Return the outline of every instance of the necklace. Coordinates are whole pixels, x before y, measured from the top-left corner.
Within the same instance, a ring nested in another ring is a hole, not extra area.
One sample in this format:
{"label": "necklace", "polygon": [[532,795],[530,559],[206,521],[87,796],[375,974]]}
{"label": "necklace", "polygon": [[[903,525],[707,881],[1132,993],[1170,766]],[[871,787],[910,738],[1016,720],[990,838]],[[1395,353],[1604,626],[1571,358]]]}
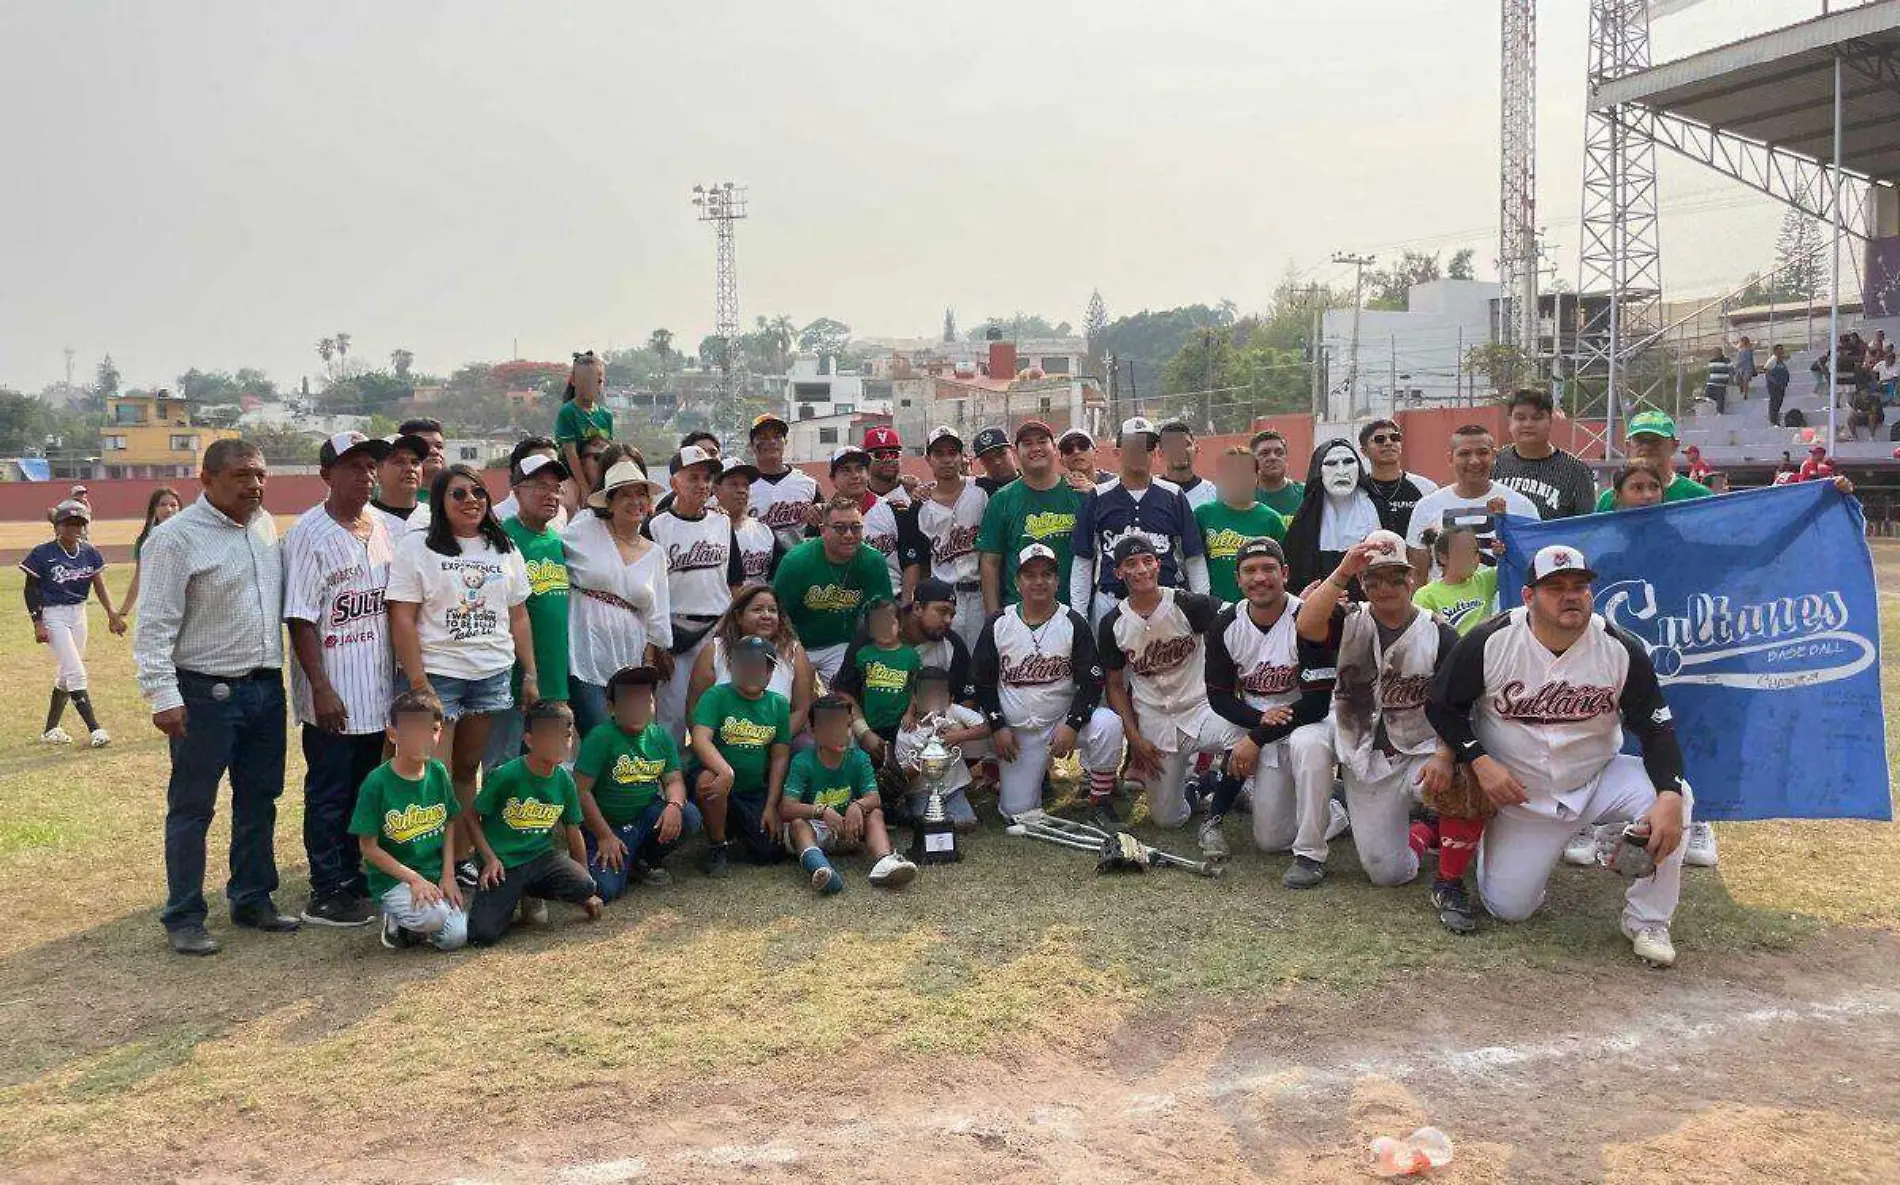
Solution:
{"label": "necklace", "polygon": [[1374,493],[1381,501],[1388,502],[1398,493],[1401,486],[1405,480],[1405,475],[1402,470],[1400,476],[1387,482],[1372,476],[1368,472],[1368,482]]}
{"label": "necklace", "polygon": [[1038,625],[1031,625],[1020,605],[1017,610],[1018,619],[1028,632],[1031,645],[1037,656],[1041,657],[1043,653],[1040,644],[1040,639],[1049,626],[1057,617],[1059,613],[1053,612]]}

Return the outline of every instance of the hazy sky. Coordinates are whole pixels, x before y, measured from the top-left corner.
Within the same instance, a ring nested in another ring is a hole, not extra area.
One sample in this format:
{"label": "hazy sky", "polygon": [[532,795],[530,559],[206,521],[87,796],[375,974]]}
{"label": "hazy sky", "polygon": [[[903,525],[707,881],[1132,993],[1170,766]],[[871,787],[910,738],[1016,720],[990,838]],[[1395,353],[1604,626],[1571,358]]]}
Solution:
{"label": "hazy sky", "polygon": [[[131,385],[169,383],[184,368],[264,367],[287,387],[317,368],[314,341],[342,329],[373,362],[402,345],[436,374],[468,361],[630,345],[665,325],[690,349],[712,325],[713,243],[687,200],[693,183],[729,179],[750,184],[753,216],[738,231],[743,315],[837,316],[861,335],[935,334],[948,304],[965,324],[1018,309],[1078,323],[1092,286],[1115,315],[1199,300],[1259,308],[1289,265],[1316,279],[1345,278],[1331,252],[1474,246],[1488,276],[1496,245],[1498,16],[1496,0],[1093,0],[762,2],[256,3],[0,0],[0,384],[32,390],[61,377],[69,345],[82,380],[109,350]],[[1778,207],[1687,163],[1664,161],[1664,274],[1671,289],[1712,291],[1770,263]],[[1575,285],[1585,0],[1543,0],[1540,24],[1540,205],[1564,278]],[[1708,0],[1655,26],[1657,58],[1668,58],[1816,13],[1819,0]]]}

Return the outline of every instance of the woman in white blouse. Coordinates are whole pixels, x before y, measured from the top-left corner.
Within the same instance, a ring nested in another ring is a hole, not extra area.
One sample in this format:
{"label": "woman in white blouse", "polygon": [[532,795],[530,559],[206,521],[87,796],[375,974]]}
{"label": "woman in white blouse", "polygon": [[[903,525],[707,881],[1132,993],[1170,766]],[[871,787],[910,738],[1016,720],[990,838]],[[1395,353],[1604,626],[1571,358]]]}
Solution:
{"label": "woman in white blouse", "polygon": [[649,665],[668,676],[673,668],[666,557],[640,530],[653,498],[661,490],[632,459],[614,462],[604,474],[601,488],[587,499],[592,511],[578,514],[563,533],[570,581],[570,702],[580,738],[609,718],[606,686],[614,672],[625,666]]}
{"label": "woman in white blouse", "polygon": [[776,594],[768,584],[744,585],[711,631],[712,643],[701,650],[692,669],[687,702],[687,719],[706,688],[731,681],[725,655],[741,637],[758,636],[772,643],[778,655],[767,688],[789,700],[792,735],[806,732],[808,708],[817,695],[817,676],[788,619],[780,612]]}

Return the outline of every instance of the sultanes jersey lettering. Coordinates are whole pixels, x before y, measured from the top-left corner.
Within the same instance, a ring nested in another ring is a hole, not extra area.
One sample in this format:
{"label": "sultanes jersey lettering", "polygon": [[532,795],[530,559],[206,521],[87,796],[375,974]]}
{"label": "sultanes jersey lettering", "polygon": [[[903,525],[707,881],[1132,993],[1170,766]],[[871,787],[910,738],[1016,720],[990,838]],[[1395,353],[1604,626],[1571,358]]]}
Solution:
{"label": "sultanes jersey lettering", "polygon": [[748,517],[733,523],[742,576],[745,583],[762,583],[768,581],[772,573],[774,557],[778,552],[777,541],[773,532],[759,521]]}
{"label": "sultanes jersey lettering", "polygon": [[1109,611],[1100,624],[1097,642],[1105,667],[1124,670],[1144,736],[1171,741],[1174,729],[1194,733],[1202,716],[1208,709],[1204,638],[1220,618],[1220,605],[1210,597],[1163,587],[1158,606],[1144,617],[1124,602]]}
{"label": "sultanes jersey lettering", "polygon": [[1058,604],[1052,617],[1033,627],[1026,623],[1019,603],[989,617],[978,637],[971,665],[975,697],[994,728],[1006,727],[1038,730],[1066,722],[1079,731],[1099,702],[1105,673],[1097,657],[1096,639],[1079,613]]}
{"label": "sultanes jersey lettering", "polygon": [[717,616],[730,605],[730,587],[744,582],[733,526],[729,517],[705,508],[697,518],[684,518],[674,506],[650,516],[641,530],[666,556],[669,599],[674,614],[701,617]]}
{"label": "sultanes jersey lettering", "polygon": [[412,803],[400,811],[392,809],[384,813],[382,834],[394,843],[407,843],[439,833],[444,827],[449,815],[448,806],[443,803],[429,804]]}
{"label": "sultanes jersey lettering", "polygon": [[[353,736],[382,732],[393,691],[394,669],[385,598],[395,548],[379,514],[366,515],[371,528],[367,539],[359,538],[318,506],[303,514],[284,536],[285,593],[284,618],[310,623],[316,630],[325,675],[342,700],[347,716],[344,732]],[[300,723],[316,724],[311,689],[300,662],[290,662],[294,708]]]}
{"label": "sultanes jersey lettering", "polygon": [[810,507],[820,498],[817,480],[800,469],[792,468],[777,476],[762,475],[751,484],[749,514],[773,533],[783,550],[789,551],[805,540]]}
{"label": "sultanes jersey lettering", "polygon": [[1295,703],[1302,691],[1300,646],[1295,621],[1301,603],[1298,597],[1289,595],[1284,610],[1271,626],[1263,628],[1254,621],[1245,602],[1227,608],[1220,615],[1215,629],[1222,651],[1231,662],[1235,680],[1233,689],[1248,706],[1258,710]]}
{"label": "sultanes jersey lettering", "polygon": [[947,507],[933,498],[925,498],[918,503],[918,528],[929,544],[930,569],[932,576],[956,585],[970,584],[978,579],[978,561],[976,545],[988,496],[972,482],[966,481],[955,502]]}

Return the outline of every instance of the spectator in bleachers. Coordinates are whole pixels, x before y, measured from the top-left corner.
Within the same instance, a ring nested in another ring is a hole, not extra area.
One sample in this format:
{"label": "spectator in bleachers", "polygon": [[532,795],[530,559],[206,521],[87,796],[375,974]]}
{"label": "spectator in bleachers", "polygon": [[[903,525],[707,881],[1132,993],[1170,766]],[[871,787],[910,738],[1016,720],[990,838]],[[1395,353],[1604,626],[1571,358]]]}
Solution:
{"label": "spectator in bleachers", "polygon": [[1764,375],[1769,398],[1769,421],[1772,426],[1781,426],[1781,407],[1791,379],[1784,347],[1778,344],[1772,348],[1770,361]]}
{"label": "spectator in bleachers", "polygon": [[1744,336],[1739,339],[1737,355],[1734,364],[1734,377],[1736,386],[1742,398],[1746,400],[1754,376],[1757,372],[1755,355],[1753,343],[1749,337]]}
{"label": "spectator in bleachers", "polygon": [[1900,385],[1900,361],[1897,361],[1894,347],[1889,345],[1875,366],[1875,381],[1878,392],[1884,404],[1892,404],[1896,397],[1896,387]]}
{"label": "spectator in bleachers", "polygon": [[1791,455],[1788,451],[1784,451],[1772,477],[1771,485],[1782,485],[1798,480],[1798,470],[1792,461]]}
{"label": "spectator in bleachers", "polygon": [[1801,466],[1796,480],[1804,482],[1834,477],[1835,470],[1832,462],[1828,459],[1826,446],[1817,443],[1810,449],[1810,455]]}
{"label": "spectator in bleachers", "polygon": [[1687,475],[1689,479],[1707,486],[1709,477],[1715,472],[1702,456],[1698,445],[1690,444],[1683,449],[1684,458],[1687,462]]}
{"label": "spectator in bleachers", "polygon": [[1884,422],[1884,409],[1879,391],[1871,384],[1858,390],[1850,399],[1849,432],[1854,439],[1864,438],[1870,440],[1877,439],[1879,429]]}
{"label": "spectator in bleachers", "polygon": [[1725,414],[1727,390],[1734,376],[1734,370],[1721,349],[1716,349],[1707,365],[1705,388],[1705,397],[1716,405],[1717,414]]}

